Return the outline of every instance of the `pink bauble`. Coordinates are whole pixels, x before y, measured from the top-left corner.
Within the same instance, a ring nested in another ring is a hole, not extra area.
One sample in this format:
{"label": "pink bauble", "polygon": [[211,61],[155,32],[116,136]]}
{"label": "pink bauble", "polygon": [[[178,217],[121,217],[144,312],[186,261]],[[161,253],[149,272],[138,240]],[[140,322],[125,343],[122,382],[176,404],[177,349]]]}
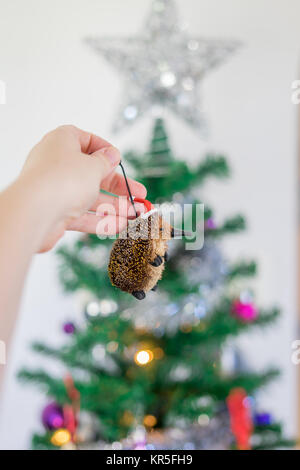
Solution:
{"label": "pink bauble", "polygon": [[237,317],[243,321],[246,322],[250,322],[254,321],[257,317],[258,315],[258,311],[254,304],[250,303],[241,302],[240,300],[236,300],[233,302],[232,309],[232,313]]}

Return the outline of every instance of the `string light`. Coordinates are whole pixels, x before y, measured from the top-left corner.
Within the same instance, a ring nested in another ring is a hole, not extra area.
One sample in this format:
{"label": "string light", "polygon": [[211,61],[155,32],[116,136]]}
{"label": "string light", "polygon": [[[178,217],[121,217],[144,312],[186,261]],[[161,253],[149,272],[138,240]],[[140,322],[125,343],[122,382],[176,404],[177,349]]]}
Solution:
{"label": "string light", "polygon": [[147,415],[145,416],[143,421],[145,426],[148,427],[154,427],[157,423],[157,418],[155,416],[151,415]]}
{"label": "string light", "polygon": [[135,362],[139,365],[145,365],[149,363],[153,360],[153,354],[151,350],[139,350],[141,351],[137,351],[134,357]]}
{"label": "string light", "polygon": [[205,414],[201,414],[198,418],[198,424],[201,426],[207,426],[209,424],[210,420],[209,416]]}
{"label": "string light", "polygon": [[114,341],[112,341],[107,344],[106,348],[109,353],[113,353],[116,352],[119,346],[118,342]]}
{"label": "string light", "polygon": [[183,324],[182,326],[181,324],[180,330],[184,333],[190,333],[192,330],[192,326],[187,324]]}
{"label": "string light", "polygon": [[70,432],[66,429],[57,429],[59,430],[55,431],[51,438],[51,443],[56,446],[62,446],[70,442],[71,440],[71,436]]}
{"label": "string light", "polygon": [[120,420],[120,424],[124,426],[131,426],[134,420],[134,416],[130,411],[126,410],[125,410]]}

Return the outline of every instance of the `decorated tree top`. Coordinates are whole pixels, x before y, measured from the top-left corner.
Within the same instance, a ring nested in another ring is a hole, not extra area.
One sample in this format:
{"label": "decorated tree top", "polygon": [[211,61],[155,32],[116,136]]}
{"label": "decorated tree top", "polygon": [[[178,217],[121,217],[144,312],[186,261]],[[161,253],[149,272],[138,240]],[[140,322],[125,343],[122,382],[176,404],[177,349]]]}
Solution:
{"label": "decorated tree top", "polygon": [[207,73],[221,64],[240,47],[237,41],[229,39],[209,39],[189,34],[180,20],[174,0],[152,0],[151,9],[140,35],[133,38],[124,38],[98,37],[88,38],[87,41],[99,55],[103,57],[125,77],[125,89],[120,109],[114,124],[114,130],[119,131],[132,124],[147,113],[154,107],[159,109],[166,108],[182,119],[189,125],[201,131],[206,127],[202,113],[199,107],[199,85]]}

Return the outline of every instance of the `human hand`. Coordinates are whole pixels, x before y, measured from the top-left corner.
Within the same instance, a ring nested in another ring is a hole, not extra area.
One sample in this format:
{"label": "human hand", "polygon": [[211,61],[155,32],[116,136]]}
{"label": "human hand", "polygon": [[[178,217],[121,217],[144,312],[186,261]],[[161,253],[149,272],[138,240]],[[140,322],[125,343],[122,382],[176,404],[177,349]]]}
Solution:
{"label": "human hand", "polygon": [[[49,251],[63,235],[66,230],[71,230],[102,235],[111,235],[120,231],[126,227],[129,218],[134,216],[133,208],[127,198],[128,194],[123,176],[114,172],[120,161],[120,152],[108,142],[101,138],[72,126],[62,126],[47,134],[31,151],[25,164],[19,179],[22,184],[36,190],[42,204],[43,210],[41,217],[47,217],[47,232],[43,237],[39,252]],[[146,197],[146,190],[143,185],[133,180],[129,180],[131,191],[134,196],[142,198]],[[100,189],[124,198],[120,204],[121,198],[99,193]],[[136,210],[140,213],[144,212],[144,205],[136,203]],[[86,213],[95,210],[95,214]]]}

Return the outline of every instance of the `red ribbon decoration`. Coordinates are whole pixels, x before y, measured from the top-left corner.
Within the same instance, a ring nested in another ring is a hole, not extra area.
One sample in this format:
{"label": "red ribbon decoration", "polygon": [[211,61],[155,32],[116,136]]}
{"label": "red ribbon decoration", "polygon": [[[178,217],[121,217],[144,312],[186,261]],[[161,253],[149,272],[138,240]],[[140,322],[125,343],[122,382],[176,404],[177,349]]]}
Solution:
{"label": "red ribbon decoration", "polygon": [[253,430],[253,425],[250,407],[247,398],[247,394],[243,388],[234,388],[230,393],[226,401],[229,410],[230,418],[231,430],[236,440],[237,448],[240,450],[250,450],[251,448],[250,440]]}
{"label": "red ribbon decoration", "polygon": [[140,198],[134,198],[134,202],[138,202],[143,204],[146,207],[147,211],[148,212],[152,210],[153,208],[154,210],[154,206],[150,201]]}
{"label": "red ribbon decoration", "polygon": [[77,428],[78,424],[78,414],[80,410],[80,392],[76,388],[72,376],[69,374],[67,374],[64,380],[65,387],[68,395],[72,403],[64,405],[63,410],[65,427],[70,433],[72,437],[72,441],[74,442]]}

